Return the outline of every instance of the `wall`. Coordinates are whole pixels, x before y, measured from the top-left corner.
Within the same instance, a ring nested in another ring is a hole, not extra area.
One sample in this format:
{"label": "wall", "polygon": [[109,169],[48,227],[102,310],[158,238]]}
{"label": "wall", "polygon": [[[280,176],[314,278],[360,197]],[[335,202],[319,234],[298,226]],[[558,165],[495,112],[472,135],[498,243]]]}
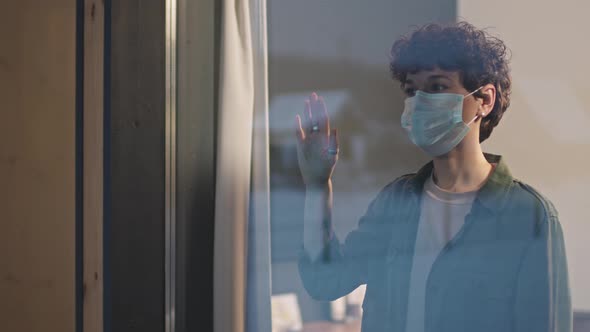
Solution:
{"label": "wall", "polygon": [[587,33],[590,28],[586,15],[590,9],[590,2],[580,0],[548,1],[521,1],[499,0],[491,5],[487,2],[475,0],[463,0],[458,2],[458,15],[480,27],[489,27],[489,31],[501,37],[512,51],[513,89],[512,104],[499,126],[485,146],[488,151],[502,153],[506,158],[515,176],[531,184],[552,200],[557,207],[565,234],[574,309],[590,311],[590,268],[587,263],[588,239],[590,232],[590,206],[587,202],[587,190],[590,180],[588,171],[590,144],[590,96],[587,92],[587,79],[590,75],[590,48],[587,42]]}
{"label": "wall", "polygon": [[3,331],[54,331],[65,332],[74,331],[74,273],[75,253],[74,246],[75,178],[75,0],[22,0],[18,1],[4,1],[0,15],[0,96],[2,102],[0,122],[0,295],[0,325]]}

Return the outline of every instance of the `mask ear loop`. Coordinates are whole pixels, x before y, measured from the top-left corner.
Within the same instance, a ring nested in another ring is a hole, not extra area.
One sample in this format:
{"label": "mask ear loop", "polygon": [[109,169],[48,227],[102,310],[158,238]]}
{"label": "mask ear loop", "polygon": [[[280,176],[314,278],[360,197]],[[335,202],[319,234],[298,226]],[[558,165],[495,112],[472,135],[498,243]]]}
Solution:
{"label": "mask ear loop", "polygon": [[470,122],[466,124],[469,126],[474,122],[475,122],[476,119],[480,117],[483,119],[483,116],[487,114],[483,113],[480,116],[479,114],[473,117],[474,118],[470,120],[472,121],[468,121]]}
{"label": "mask ear loop", "polygon": [[482,89],[485,86],[481,86],[472,92],[464,96],[464,98],[466,98],[472,95]]}
{"label": "mask ear loop", "polygon": [[[485,113],[480,114],[482,115],[476,115],[468,124],[467,122],[467,126],[471,125],[478,117],[484,118],[482,117],[485,116]],[[483,86],[482,86],[465,96],[463,97],[466,98],[472,95],[477,92],[483,88]]]}

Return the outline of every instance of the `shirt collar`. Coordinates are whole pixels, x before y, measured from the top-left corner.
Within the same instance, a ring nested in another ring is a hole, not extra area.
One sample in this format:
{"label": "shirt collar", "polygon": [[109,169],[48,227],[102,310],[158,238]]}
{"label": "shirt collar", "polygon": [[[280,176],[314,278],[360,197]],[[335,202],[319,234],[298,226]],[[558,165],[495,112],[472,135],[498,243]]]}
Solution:
{"label": "shirt collar", "polygon": [[[476,200],[491,211],[495,213],[502,210],[506,202],[508,195],[513,183],[513,178],[509,169],[505,162],[503,156],[485,153],[483,154],[488,162],[497,164],[486,182],[477,193]],[[433,162],[431,161],[425,165],[416,173],[410,177],[409,181],[406,183],[407,189],[416,194],[421,193],[425,182],[431,174],[433,169]]]}

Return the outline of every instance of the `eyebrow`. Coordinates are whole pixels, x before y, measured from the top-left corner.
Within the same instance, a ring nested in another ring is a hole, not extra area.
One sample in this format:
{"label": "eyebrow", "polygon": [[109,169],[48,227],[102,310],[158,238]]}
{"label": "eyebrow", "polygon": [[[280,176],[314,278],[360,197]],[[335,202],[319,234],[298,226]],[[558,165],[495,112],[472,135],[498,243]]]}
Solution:
{"label": "eyebrow", "polygon": [[[436,74],[434,75],[428,76],[427,81],[430,81],[438,79],[445,79],[450,81],[451,80],[448,76],[440,74]],[[403,83],[404,86],[409,84],[413,84],[415,83],[411,80],[409,79],[405,79]]]}
{"label": "eyebrow", "polygon": [[443,78],[449,80],[451,79],[449,77],[445,75],[440,75],[440,74],[438,75],[433,75],[428,77],[428,80],[433,80]]}
{"label": "eyebrow", "polygon": [[409,79],[405,79],[402,84],[401,87],[403,90],[407,89],[408,85],[413,85],[414,83],[413,81]]}

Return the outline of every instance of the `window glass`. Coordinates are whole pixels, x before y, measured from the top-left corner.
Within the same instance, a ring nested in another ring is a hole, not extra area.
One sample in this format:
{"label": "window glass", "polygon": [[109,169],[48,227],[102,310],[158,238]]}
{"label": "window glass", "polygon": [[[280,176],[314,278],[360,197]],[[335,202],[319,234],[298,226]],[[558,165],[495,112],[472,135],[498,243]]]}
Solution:
{"label": "window glass", "polygon": [[[440,1],[301,1],[276,0],[268,2],[269,104],[271,209],[272,317],[274,331],[361,331],[428,331],[508,331],[559,330],[590,331],[590,272],[585,261],[590,210],[584,199],[590,177],[584,170],[590,159],[590,112],[585,87],[590,49],[581,43],[588,28],[579,4],[522,2]],[[338,132],[327,131],[322,111],[325,104],[331,128]],[[332,173],[321,168],[326,167],[338,156]],[[405,36],[406,42],[393,44]]]}

